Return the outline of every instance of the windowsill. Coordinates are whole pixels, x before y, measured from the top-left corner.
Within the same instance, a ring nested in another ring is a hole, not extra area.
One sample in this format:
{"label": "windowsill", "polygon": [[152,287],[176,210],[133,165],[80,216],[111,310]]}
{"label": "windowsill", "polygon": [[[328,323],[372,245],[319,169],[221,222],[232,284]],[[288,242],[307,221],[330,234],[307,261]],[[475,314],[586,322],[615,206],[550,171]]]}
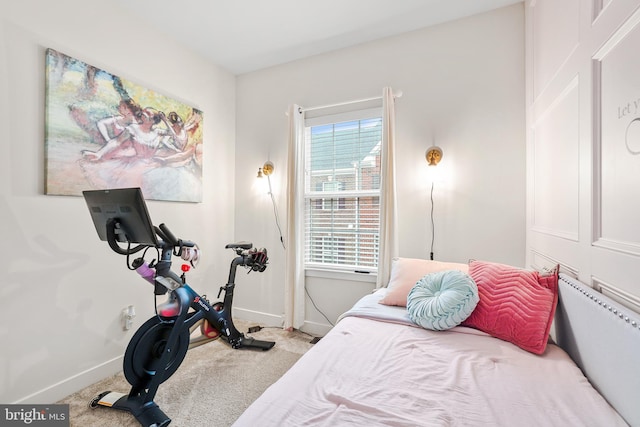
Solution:
{"label": "windowsill", "polygon": [[341,280],[365,282],[375,283],[377,278],[377,273],[373,272],[367,273],[358,273],[354,271],[338,270],[333,270],[318,268],[305,268],[305,277],[314,277]]}

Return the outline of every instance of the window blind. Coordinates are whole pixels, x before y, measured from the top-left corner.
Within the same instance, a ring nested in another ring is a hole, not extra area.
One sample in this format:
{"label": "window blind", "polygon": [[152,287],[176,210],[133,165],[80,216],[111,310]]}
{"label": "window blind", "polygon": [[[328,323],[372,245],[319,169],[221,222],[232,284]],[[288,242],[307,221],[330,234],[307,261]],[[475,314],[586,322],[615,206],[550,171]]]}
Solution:
{"label": "window blind", "polygon": [[307,267],[318,267],[351,270],[375,271],[377,267],[380,223],[380,155],[382,132],[382,117],[373,117],[305,127],[305,263]]}

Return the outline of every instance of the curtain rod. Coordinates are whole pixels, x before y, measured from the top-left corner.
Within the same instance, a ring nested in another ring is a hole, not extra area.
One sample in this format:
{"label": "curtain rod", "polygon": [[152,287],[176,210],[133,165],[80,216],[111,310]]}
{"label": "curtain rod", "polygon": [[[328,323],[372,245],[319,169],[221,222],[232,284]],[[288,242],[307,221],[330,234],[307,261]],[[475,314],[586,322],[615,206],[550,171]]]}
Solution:
{"label": "curtain rod", "polygon": [[[384,97],[380,96],[376,96],[378,97],[373,97],[348,101],[343,102],[318,106],[305,108],[300,108],[300,112],[312,111],[321,109],[330,108],[336,107],[365,102],[377,100],[380,100]],[[402,91],[397,92],[399,93],[393,95],[394,99],[402,97]]]}

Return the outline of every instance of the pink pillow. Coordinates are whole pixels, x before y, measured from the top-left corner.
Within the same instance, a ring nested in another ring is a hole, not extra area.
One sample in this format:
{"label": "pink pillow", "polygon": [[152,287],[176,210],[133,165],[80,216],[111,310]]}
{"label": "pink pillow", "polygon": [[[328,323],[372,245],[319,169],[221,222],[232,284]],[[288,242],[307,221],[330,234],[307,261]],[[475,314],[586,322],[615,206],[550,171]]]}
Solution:
{"label": "pink pillow", "polygon": [[406,307],[409,292],[417,282],[427,274],[447,270],[458,270],[467,273],[469,269],[468,264],[434,261],[421,259],[405,258],[394,258],[392,261],[390,280],[387,286],[388,290],[385,296],[379,302],[380,304]]}
{"label": "pink pillow", "polygon": [[558,298],[557,286],[558,282],[557,269],[552,275],[542,276],[537,272],[525,270],[501,264],[479,261],[472,261],[469,266],[469,274],[477,284],[480,299],[474,311],[461,325],[476,328],[500,339],[511,342],[523,349],[536,354],[542,354],[545,350]]}

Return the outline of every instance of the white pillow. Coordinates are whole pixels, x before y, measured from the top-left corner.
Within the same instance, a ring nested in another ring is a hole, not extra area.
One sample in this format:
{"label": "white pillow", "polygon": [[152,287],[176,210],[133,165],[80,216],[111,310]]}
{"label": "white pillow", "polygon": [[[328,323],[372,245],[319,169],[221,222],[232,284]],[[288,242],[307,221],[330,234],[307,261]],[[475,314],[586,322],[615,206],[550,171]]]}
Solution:
{"label": "white pillow", "polygon": [[390,276],[390,280],[387,286],[388,290],[385,296],[379,302],[380,304],[396,306],[406,306],[408,293],[418,281],[427,274],[440,271],[449,270],[457,270],[468,273],[468,264],[446,262],[409,258],[393,258]]}

